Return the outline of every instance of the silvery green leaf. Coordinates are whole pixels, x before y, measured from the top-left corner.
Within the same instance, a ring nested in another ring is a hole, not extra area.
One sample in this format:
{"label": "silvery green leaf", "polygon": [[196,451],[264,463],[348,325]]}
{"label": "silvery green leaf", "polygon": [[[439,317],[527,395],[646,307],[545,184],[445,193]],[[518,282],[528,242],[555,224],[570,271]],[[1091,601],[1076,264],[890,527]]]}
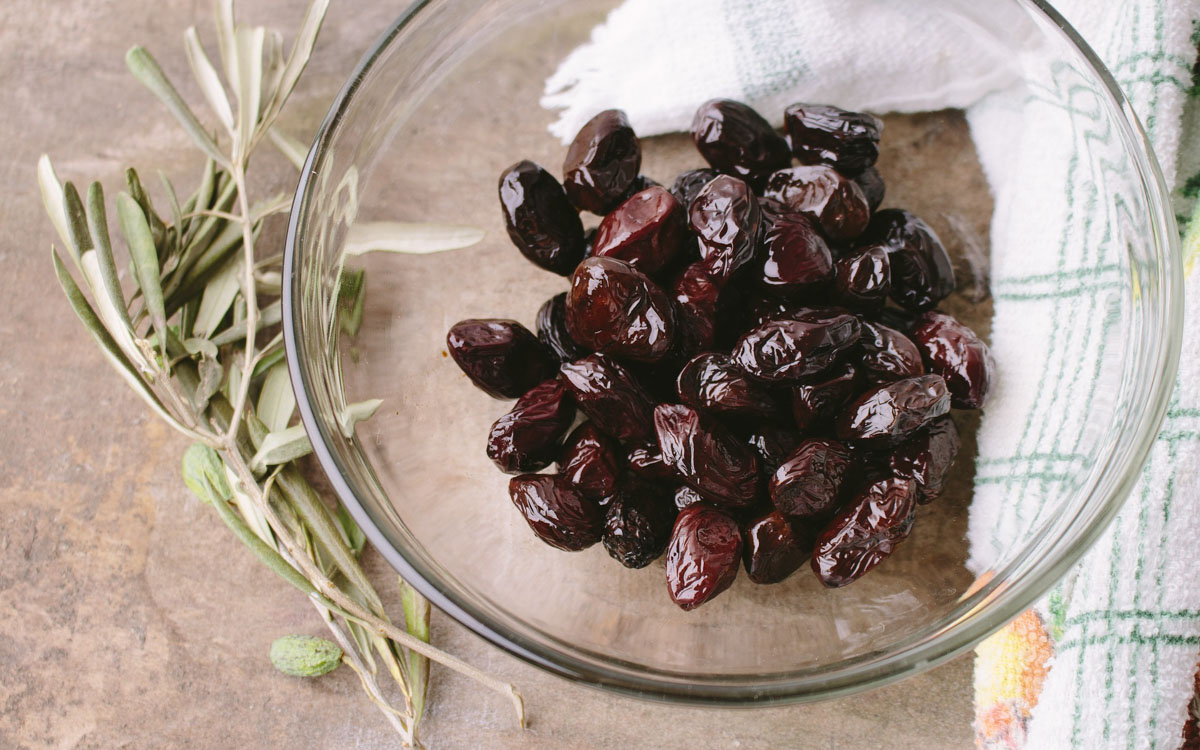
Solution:
{"label": "silvery green leaf", "polygon": [[[406,629],[413,636],[427,643],[430,639],[429,625],[431,608],[428,600],[415,589],[401,579],[399,584]],[[407,656],[407,662],[414,719],[419,720],[423,714],[429,681],[429,659],[409,649]]]}
{"label": "silvery green leaf", "polygon": [[276,364],[284,361],[286,356],[286,352],[284,348],[282,336],[278,336],[267,346],[260,350],[260,359],[253,369],[252,376],[256,378],[260,376]]}
{"label": "silvery green leaf", "polygon": [[257,292],[261,295],[270,296],[280,296],[282,292],[282,274],[278,271],[260,271],[255,274],[256,288]]}
{"label": "silvery green leaf", "polygon": [[[210,502],[225,523],[258,559],[299,590],[311,596],[319,596],[313,585],[281,556],[272,537],[265,542],[261,531],[251,529],[243,518],[235,514],[227,501]],[[237,481],[227,481],[226,485],[231,489],[235,504],[239,504],[245,495],[239,491]],[[219,490],[205,491],[205,500],[220,494]],[[201,483],[211,483],[207,473],[201,475]],[[224,467],[228,478],[230,474],[228,467]],[[269,527],[265,533],[270,534]],[[246,504],[250,504],[247,497]]]}
{"label": "silvery green leaf", "polygon": [[123,326],[132,332],[132,326],[124,296],[117,274],[116,265],[107,224],[106,210],[102,186],[97,181],[89,185],[86,210],[88,226],[94,245],[101,289],[93,287],[98,297],[105,294]]}
{"label": "silvery green leaf", "polygon": [[[201,210],[211,209],[217,177],[216,172],[216,166],[212,159],[208,157],[205,161],[205,166],[200,185],[195,192],[182,207],[183,213],[188,214]],[[198,229],[205,219],[214,217],[194,217],[187,220],[186,232],[180,237],[180,246],[185,249],[191,245]]]}
{"label": "silvery green leaf", "polygon": [[417,254],[425,254],[468,247],[481,241],[485,235],[484,230],[465,225],[399,222],[360,222],[351,226],[347,233],[344,248],[345,255],[352,256],[374,251],[382,251]]}
{"label": "silvery green leaf", "polygon": [[95,312],[56,252],[52,247],[51,252],[56,275],[69,301],[79,318],[105,351],[135,378],[139,377],[123,352],[113,339],[109,331]]}
{"label": "silvery green leaf", "polygon": [[213,504],[230,500],[233,494],[225,473],[226,469],[218,454],[210,447],[201,443],[193,443],[185,452],[182,459],[182,473],[185,484],[201,501]]}
{"label": "silvery green leaf", "polygon": [[194,356],[198,355],[216,359],[218,355],[218,349],[212,342],[205,338],[197,337],[189,337],[182,341],[184,348],[189,354]]}
{"label": "silvery green leaf", "polygon": [[82,201],[72,181],[66,181],[63,190],[63,200],[67,221],[67,228],[70,236],[71,246],[79,256],[92,249],[93,245]]}
{"label": "silvery green leaf", "polygon": [[39,186],[45,209],[64,246],[74,256],[74,248],[70,248],[70,237],[68,232],[66,214],[63,199],[63,190],[48,155],[42,154],[39,159],[37,169]]}
{"label": "silvery green leaf", "polygon": [[234,325],[243,324],[247,317],[246,301],[243,297],[239,290],[239,294],[235,296],[232,314],[232,322]]}
{"label": "silvery green leaf", "polygon": [[223,64],[226,79],[233,90],[235,100],[239,97],[237,89],[238,85],[238,78],[237,71],[238,67],[233,6],[233,0],[215,0],[216,27],[219,49]]}
{"label": "silvery green leaf", "polygon": [[117,199],[118,218],[128,245],[136,276],[154,326],[160,337],[165,336],[166,318],[159,273],[159,266],[157,254],[146,217],[141,208],[127,193],[122,192]]}
{"label": "silvery green leaf", "polygon": [[312,0],[307,9],[294,45],[282,75],[275,98],[272,116],[279,111],[290,95],[309,60],[329,5],[329,0]]}
{"label": "silvery green leaf", "polygon": [[244,356],[240,352],[234,357],[227,370],[227,377],[224,389],[225,396],[232,402],[241,391]]}
{"label": "silvery green leaf", "polygon": [[257,415],[270,432],[276,432],[284,430],[291,420],[296,404],[286,365],[281,362],[268,371],[262,385],[257,404]]}
{"label": "silvery green leaf", "polygon": [[224,369],[217,360],[207,357],[202,357],[197,364],[199,380],[192,397],[192,403],[197,413],[203,413],[212,397],[219,391],[224,375]]}
{"label": "silvery green leaf", "polygon": [[[168,315],[186,301],[201,294],[210,279],[222,265],[237,254],[242,245],[244,235],[241,223],[221,220],[223,224],[220,234],[213,238],[208,246],[201,248],[189,257],[188,251],[185,252],[178,271],[172,277],[164,292],[168,300]],[[262,225],[256,225],[252,231],[252,237],[257,239]],[[188,264],[184,271],[184,263]]]}
{"label": "silvery green leaf", "polygon": [[346,438],[353,438],[355,425],[359,422],[368,419],[375,414],[383,402],[380,398],[348,404],[343,410],[338,421],[343,433]]}
{"label": "silvery green leaf", "polygon": [[382,602],[356,560],[346,545],[329,509],[294,466],[288,466],[277,476],[277,484],[299,517],[312,534],[314,542],[326,551],[348,583],[360,590],[365,599],[364,605],[376,613],[383,613]]}
{"label": "silvery green leaf", "polygon": [[244,413],[244,420],[247,433],[255,450],[261,448],[263,441],[269,432],[265,426],[254,411],[252,404],[248,404]]}
{"label": "silvery green leaf", "polygon": [[283,132],[276,126],[272,126],[267,133],[268,137],[276,147],[298,170],[303,168],[308,152],[308,148],[298,140]]}
{"label": "silvery green leaf", "polygon": [[135,169],[129,167],[126,171],[127,191],[140,207],[148,222],[153,240],[159,256],[160,267],[170,251],[167,242],[167,233],[166,226],[157,212]]}
{"label": "silvery green leaf", "polygon": [[272,106],[278,91],[278,87],[285,69],[285,62],[283,56],[284,47],[282,34],[276,30],[268,30],[265,40],[264,49],[263,88],[262,94],[264,103],[264,109],[268,109]]}
{"label": "silvery green leaf", "polygon": [[328,601],[316,591],[312,583],[283,558],[275,547],[263,541],[230,507],[228,503],[215,503],[214,505],[222,519],[240,541],[242,541],[259,560],[296,588],[323,604]]}
{"label": "silvery green leaf", "polygon": [[353,621],[347,621],[346,626],[358,649],[361,657],[369,670],[373,673],[376,669],[376,664],[373,654],[373,644],[371,635],[364,627]]}
{"label": "silvery green leaf", "polygon": [[[216,268],[238,250],[243,240],[242,226],[238,223],[214,217],[208,217],[215,220],[214,228],[220,227],[220,233],[215,236],[208,235],[207,231],[202,229],[193,245],[185,250],[171,282],[167,288],[167,294],[174,298],[181,288],[194,292]],[[200,238],[206,235],[208,243],[204,245]]]}
{"label": "silvery green leaf", "polygon": [[366,541],[364,533],[343,505],[339,503],[336,512],[336,517],[348,546],[355,556],[360,555]]}
{"label": "silvery green leaf", "polygon": [[175,188],[164,172],[159,170],[157,174],[167,196],[172,213],[172,224],[170,230],[174,235],[173,251],[163,265],[162,272],[164,276],[172,271],[176,267],[180,257],[179,252],[173,252],[182,248],[182,240],[186,225]]}
{"label": "silvery green leaf", "polygon": [[[246,326],[244,321],[224,330],[212,338],[213,343],[220,347],[243,340],[246,335]],[[264,328],[278,324],[281,320],[281,304],[278,300],[260,310],[256,331],[260,331]]]}
{"label": "silvery green leaf", "polygon": [[228,97],[217,73],[199,40],[195,27],[190,27],[184,33],[185,47],[191,68],[197,82],[210,106],[220,121],[231,134],[233,129],[233,116]]}
{"label": "silvery green leaf", "polygon": [[114,341],[92,309],[56,252],[52,251],[52,258],[56,274],[72,307],[89,332],[100,346],[102,352],[113,367],[131,387],[164,421],[183,432],[188,432],[175,418],[166,411],[158,397],[148,389],[147,385]]}
{"label": "silvery green leaf", "polygon": [[265,217],[284,210],[289,210],[292,202],[292,193],[282,191],[266,199],[258,201],[250,206],[250,215],[253,221],[257,221]]}
{"label": "silvery green leaf", "polygon": [[224,264],[208,282],[203,293],[193,328],[195,335],[211,337],[227,314],[240,288],[240,279],[244,265],[242,258],[234,257]]}
{"label": "silvery green leaf", "polygon": [[195,316],[199,301],[194,298],[181,306],[179,310],[179,322],[180,336],[185,339],[192,338]]}
{"label": "silvery green leaf", "polygon": [[126,55],[126,64],[135,77],[163,103],[201,150],[219,164],[229,165],[226,158],[169,81],[153,57],[142,46],[133,46]]}
{"label": "silvery green leaf", "polygon": [[310,453],[312,449],[311,445],[302,425],[296,425],[283,430],[269,433],[264,439],[261,446],[250,462],[250,468],[256,472],[263,472],[267,466],[290,462]]}
{"label": "silvery green leaf", "polygon": [[133,329],[122,301],[119,296],[115,302],[105,290],[104,272],[101,267],[100,258],[96,250],[88,250],[83,255],[80,263],[84,277],[93,291],[99,317],[114,340],[129,360],[144,372],[150,373],[151,369],[145,356],[135,343]]}
{"label": "silvery green leaf", "polygon": [[234,135],[234,153],[236,158],[244,159],[248,155],[253,142],[260,114],[262,77],[262,62],[265,30],[261,27],[248,28],[235,26],[235,39],[237,47],[238,81],[238,114],[237,125]]}

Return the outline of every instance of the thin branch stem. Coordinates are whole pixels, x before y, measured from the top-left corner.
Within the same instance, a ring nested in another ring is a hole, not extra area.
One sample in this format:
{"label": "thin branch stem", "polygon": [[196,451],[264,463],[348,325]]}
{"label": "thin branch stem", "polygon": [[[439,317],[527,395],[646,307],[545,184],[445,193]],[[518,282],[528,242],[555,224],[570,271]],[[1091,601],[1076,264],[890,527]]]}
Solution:
{"label": "thin branch stem", "polygon": [[248,398],[254,365],[253,358],[259,311],[254,276],[254,242],[252,224],[248,219],[250,212],[246,189],[244,164],[238,164],[230,171],[238,194],[239,210],[242,215],[244,262],[244,275],[242,292],[246,301],[246,333],[244,351],[248,354],[244,358],[242,374],[242,381],[234,402],[234,410],[227,433],[227,438],[232,438],[239,426]]}
{"label": "thin branch stem", "polygon": [[[338,613],[349,620],[371,629],[381,636],[393,640],[405,647],[449,668],[473,679],[488,688],[508,698],[512,704],[517,717],[519,726],[525,727],[525,718],[523,698],[513,685],[497,679],[453,656],[427,644],[392,624],[373,615],[351,600],[347,600],[352,608]],[[329,596],[340,607],[342,603]],[[337,589],[329,583],[330,588]]]}
{"label": "thin branch stem", "polygon": [[512,684],[498,680],[465,662],[430,645],[372,613],[350,598],[328,578],[320,568],[306,556],[300,554],[286,527],[262,494],[234,439],[226,438],[226,454],[244,489],[258,505],[278,538],[303,574],[316,588],[320,595],[336,606],[338,614],[367,628],[379,636],[389,639],[438,663],[471,678],[482,685],[508,698],[512,704],[520,726],[525,727],[524,700]]}
{"label": "thin branch stem", "polygon": [[181,219],[186,220],[204,216],[215,217],[237,222],[244,221],[241,215],[228,212],[210,209],[201,209],[182,215]]}
{"label": "thin branch stem", "polygon": [[374,676],[362,661],[358,653],[356,645],[351,641],[342,628],[330,615],[328,609],[318,602],[311,602],[321,615],[334,637],[342,648],[346,663],[358,676],[364,690],[400,735],[404,744],[417,748],[421,747],[415,736],[414,728],[405,722],[406,717],[391,706],[384,696]]}
{"label": "thin branch stem", "polygon": [[282,265],[283,257],[284,257],[282,253],[278,253],[257,261],[256,264],[256,269],[262,270],[275,265]]}

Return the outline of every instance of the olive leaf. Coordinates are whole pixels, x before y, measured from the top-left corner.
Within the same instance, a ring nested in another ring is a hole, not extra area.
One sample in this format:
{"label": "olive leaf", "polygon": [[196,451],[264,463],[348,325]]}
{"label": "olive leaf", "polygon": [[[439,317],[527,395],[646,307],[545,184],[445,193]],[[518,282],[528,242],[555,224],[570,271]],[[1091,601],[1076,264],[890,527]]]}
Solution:
{"label": "olive leaf", "polygon": [[197,82],[209,105],[220,121],[231,134],[233,129],[233,116],[228,97],[217,73],[200,42],[195,27],[188,27],[184,34],[185,48],[190,66]]}
{"label": "olive leaf", "polygon": [[141,208],[128,193],[121,192],[118,196],[117,204],[119,221],[126,239],[137,279],[140,288],[155,329],[161,337],[165,336],[166,326],[166,316],[160,280],[160,271],[158,258],[146,217]]}
{"label": "olive leaf", "polygon": [[382,603],[367,577],[348,549],[342,542],[340,534],[326,506],[309,484],[304,481],[294,466],[286,468],[278,474],[277,486],[290,501],[298,516],[313,535],[316,542],[323,546],[347,581],[363,594],[370,609],[378,614],[383,612]]}
{"label": "olive leaf", "polygon": [[[206,161],[200,184],[181,209],[187,215],[199,210],[207,210],[212,208],[213,193],[217,180],[216,163],[210,157]],[[201,224],[201,217],[192,217],[186,220],[186,227],[183,231],[180,240],[180,247],[186,250],[192,243],[196,229]]]}
{"label": "olive leaf", "polygon": [[229,162],[169,81],[158,64],[146,49],[139,45],[131,48],[126,55],[126,65],[135,77],[163,103],[196,144],[207,156],[223,166],[228,166]]}
{"label": "olive leaf", "polygon": [[375,414],[383,402],[380,398],[349,404],[342,411],[339,417],[339,424],[345,438],[353,438],[355,425],[359,422],[368,419]]}
{"label": "olive leaf", "polygon": [[[107,224],[106,210],[102,186],[96,181],[89,185],[86,210],[88,224],[97,257],[96,261],[103,289],[125,326],[132,329],[131,323],[116,269],[116,265]],[[93,288],[97,295],[102,292]]]}
{"label": "olive leaf", "polygon": [[250,214],[252,219],[256,221],[265,217],[281,211],[290,209],[293,194],[285,192],[280,192],[268,199],[257,202],[250,207]]}
{"label": "olive leaf", "polygon": [[38,160],[37,173],[39,186],[45,209],[64,246],[69,247],[71,242],[67,227],[67,221],[63,198],[63,190],[48,155],[42,154]]}
{"label": "olive leaf", "polygon": [[215,476],[211,474],[210,464],[215,459],[218,463],[222,463],[213,449],[197,442],[185,453],[183,470],[185,483],[201,500],[213,506],[221,518],[237,537],[262,562],[295,587],[307,595],[318,594],[313,584],[284,559],[277,550],[265,543],[230,507],[227,499],[234,494],[227,480],[217,485]]}
{"label": "olive leaf", "polygon": [[168,255],[175,249],[169,247],[166,227],[161,218],[153,207],[152,202],[142,183],[136,169],[128,168],[126,172],[127,191],[141,209],[148,223],[155,247],[158,253],[160,265],[166,260]]}
{"label": "olive leaf", "polygon": [[192,329],[197,335],[211,337],[227,314],[240,288],[243,263],[240,258],[234,257],[224,264],[209,281],[204,290]]}
{"label": "olive leaf", "polygon": [[72,247],[79,258],[83,253],[92,249],[92,242],[82,201],[75,187],[71,181],[67,181],[63,187],[63,198],[71,249]]}
{"label": "olive leaf", "polygon": [[[228,211],[236,197],[236,185],[224,170],[218,171],[212,161],[208,160],[204,177],[204,182],[194,195],[195,201],[191,211],[210,211],[223,212]],[[188,230],[180,242],[182,250],[178,275],[185,273],[208,246],[213,236],[231,223],[225,218],[213,215],[196,215],[189,224]],[[239,236],[241,227],[236,225]]]}
{"label": "olive leaf", "polygon": [[73,185],[69,181],[64,191],[64,202],[69,218],[68,230],[80,252],[79,267],[87,284],[92,290],[99,316],[108,331],[127,358],[145,372],[149,371],[148,361],[134,342],[132,325],[118,278],[107,227],[102,189],[95,181],[89,186],[87,208],[83,207]]}
{"label": "olive leaf", "polygon": [[286,366],[282,361],[268,371],[262,385],[256,411],[259,418],[271,432],[277,432],[285,429],[291,420],[296,403]]}
{"label": "olive leaf", "polygon": [[221,219],[222,224],[221,232],[206,245],[195,244],[196,250],[185,249],[176,271],[164,289],[164,296],[169,301],[168,310],[173,311],[183,302],[203,290],[208,281],[221,265],[236,253],[241,247],[244,240],[244,234],[239,224]]}
{"label": "olive leaf", "polygon": [[265,30],[261,27],[248,28],[235,26],[235,41],[237,53],[237,64],[238,84],[236,92],[238,104],[237,126],[233,135],[234,160],[240,160],[252,147],[260,114],[262,78],[262,62]]}
{"label": "olive leaf", "polygon": [[269,116],[273,118],[286,102],[309,61],[318,35],[329,6],[329,0],[312,0],[307,8],[291,53],[282,74]]}
{"label": "olive leaf", "polygon": [[229,483],[232,489],[232,502],[237,508],[249,529],[261,540],[274,549],[278,549],[277,541],[268,521],[260,508],[242,488],[240,482],[230,467],[226,465],[224,469]]}
{"label": "olive leaf", "polygon": [[273,102],[278,93],[278,88],[285,69],[285,61],[283,56],[284,44],[282,34],[276,30],[268,30],[265,38],[263,58],[263,77],[262,94],[264,102]]}
{"label": "olive leaf", "polygon": [[183,340],[182,343],[186,351],[193,356],[198,355],[204,356],[216,359],[218,355],[218,349],[212,342],[205,338],[199,337],[190,337]]}
{"label": "olive leaf", "polygon": [[167,412],[159,398],[150,390],[138,372],[118,346],[91,307],[56,252],[52,248],[51,253],[56,275],[78,317],[100,346],[102,352],[107,360],[130,386],[151,408],[159,416],[182,432],[189,432],[176,418]]}
{"label": "olive leaf", "polygon": [[[251,468],[257,472],[262,472],[268,466],[292,461],[310,453],[312,448],[302,424],[283,429],[272,431],[264,438],[258,451],[251,460]],[[339,424],[346,438],[352,437],[357,423],[371,417],[382,404],[381,398],[354,403],[344,407],[339,418]]]}
{"label": "olive leaf", "polygon": [[481,241],[487,233],[475,226],[412,222],[357,222],[349,228],[344,244],[344,253],[348,256],[360,255],[368,252],[377,251],[417,254],[425,254],[469,247]]}
{"label": "olive leaf", "polygon": [[234,90],[235,99],[239,96],[237,89],[239,83],[237,54],[233,5],[233,0],[215,0],[216,22],[217,37],[226,79]]}
{"label": "olive leaf", "polygon": [[130,361],[137,364],[142,373],[150,373],[149,362],[135,342],[133,329],[122,296],[113,297],[106,287],[105,270],[101,263],[101,256],[96,250],[89,250],[81,257],[81,267],[84,278],[93,292],[99,316],[108,332],[125,355]]}
{"label": "olive leaf", "polygon": [[290,462],[306,455],[312,451],[312,447],[302,424],[291,427],[269,433],[264,439],[260,448],[250,460],[250,468],[256,472],[264,472],[267,466]]}
{"label": "olive leaf", "polygon": [[198,300],[193,299],[187,301],[179,308],[178,325],[180,331],[179,335],[181,339],[188,339],[192,338],[192,328],[198,306]]}
{"label": "olive leaf", "polygon": [[[430,603],[424,596],[402,579],[398,579],[406,628],[411,635],[427,643],[429,642]],[[423,715],[428,686],[429,659],[411,650],[407,654],[410,679],[414,687],[412,694],[414,714],[419,717]]]}
{"label": "olive leaf", "polygon": [[172,183],[163,172],[159,169],[158,176],[168,198],[168,202],[171,208],[173,221],[169,233],[173,239],[171,243],[171,252],[162,265],[161,272],[165,275],[176,267],[180,258],[180,251],[182,247],[182,236],[186,229],[187,224],[183,218],[182,208],[179,203],[177,194]]}
{"label": "olive leaf", "polygon": [[224,466],[215,450],[201,443],[193,443],[185,452],[182,459],[182,475],[186,486],[202,501],[211,504],[228,501],[232,496],[232,491],[226,479]]}
{"label": "olive leaf", "polygon": [[277,335],[275,339],[266,346],[260,351],[259,360],[252,370],[252,377],[257,378],[266,372],[277,363],[284,361],[286,354],[283,344],[283,340],[282,335]]}
{"label": "olive leaf", "polygon": [[245,360],[245,355],[240,352],[233,355],[229,362],[229,366],[226,375],[226,382],[220,387],[223,393],[229,401],[232,401],[236,394],[240,394],[241,390],[242,374],[242,364]]}
{"label": "olive leaf", "polygon": [[336,510],[337,519],[347,543],[354,555],[358,556],[362,551],[366,542],[365,534],[342,504],[339,504]]}
{"label": "olive leaf", "polygon": [[280,296],[282,293],[282,276],[281,272],[275,271],[260,271],[255,273],[255,288],[259,294],[270,296]]}
{"label": "olive leaf", "polygon": [[277,125],[267,130],[267,137],[276,147],[298,170],[303,168],[309,150],[304,144],[281,131]]}
{"label": "olive leaf", "polygon": [[215,359],[203,355],[197,364],[199,376],[199,380],[192,397],[192,402],[197,412],[203,412],[207,407],[210,400],[219,390],[224,377],[224,367]]}
{"label": "olive leaf", "polygon": [[[246,321],[242,321],[227,328],[212,338],[213,343],[220,347],[245,339],[247,331]],[[257,322],[256,331],[271,326],[276,325],[281,322],[282,310],[281,303],[276,301],[261,310]]]}

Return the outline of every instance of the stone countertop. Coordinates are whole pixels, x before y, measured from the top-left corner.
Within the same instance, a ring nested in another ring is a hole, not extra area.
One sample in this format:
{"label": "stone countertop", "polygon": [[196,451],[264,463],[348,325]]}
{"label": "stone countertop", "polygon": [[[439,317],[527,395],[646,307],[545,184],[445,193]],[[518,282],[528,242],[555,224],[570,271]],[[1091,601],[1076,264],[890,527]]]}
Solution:
{"label": "stone countertop", "polygon": [[[150,176],[158,168],[188,184],[199,162],[180,129],[126,72],[122,55],[134,43],[147,43],[188,98],[197,98],[178,39],[192,23],[210,40],[209,3],[191,0],[57,1],[7,0],[0,4],[0,77],[7,97],[0,113],[0,227],[0,297],[6,307],[0,319],[0,577],[0,748],[386,748],[400,745],[348,669],[312,681],[285,677],[272,669],[266,655],[272,639],[290,632],[323,633],[313,608],[259,564],[182,485],[177,467],[186,442],[149,414],[103,361],[58,290],[46,249],[54,237],[35,186],[35,161],[42,151],[51,152],[62,179],[99,179],[115,194],[130,163]],[[595,750],[611,748],[818,748],[961,749],[971,745],[971,660],[967,656],[897,685],[845,699],[812,705],[749,710],[680,708],[610,696],[569,683],[516,661],[435,611],[431,633],[437,645],[521,687],[529,708],[530,728],[520,732],[503,700],[436,666],[423,735],[429,748],[499,748]],[[290,110],[291,132],[310,132],[360,55],[406,3],[400,2],[334,2],[311,67]],[[304,0],[243,0],[248,20],[292,30],[303,10]],[[367,568],[385,588],[390,574],[378,556],[367,554]]]}

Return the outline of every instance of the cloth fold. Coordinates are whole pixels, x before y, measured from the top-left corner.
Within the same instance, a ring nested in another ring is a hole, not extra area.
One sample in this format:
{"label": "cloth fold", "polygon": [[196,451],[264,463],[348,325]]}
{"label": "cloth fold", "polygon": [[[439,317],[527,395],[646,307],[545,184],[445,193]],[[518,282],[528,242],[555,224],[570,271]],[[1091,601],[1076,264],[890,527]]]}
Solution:
{"label": "cloth fold", "polygon": [[[720,95],[746,101],[778,124],[784,106],[796,101],[824,101],[879,112],[964,108],[995,202],[991,234],[991,285],[995,308],[992,343],[999,369],[998,385],[980,427],[976,485],[969,524],[970,568],[980,575],[1036,526],[1049,499],[1064,491],[1097,425],[1077,423],[1081,402],[1115,397],[1123,297],[1123,240],[1104,231],[1113,222],[1093,220],[1104,207],[1102,177],[1127,171],[1119,140],[1097,115],[1103,98],[1088,85],[1077,59],[1047,64],[1046,38],[1035,25],[1057,34],[1050,20],[1012,4],[930,3],[917,0],[625,0],[547,82],[543,106],[562,110],[550,132],[567,141],[596,110],[624,108],[640,135],[686,130],[698,103]],[[1166,422],[1132,496],[1103,538],[1046,598],[980,647],[976,665],[976,743],[983,748],[1176,748],[1181,745],[1200,647],[1200,355],[1200,331],[1187,327],[1178,384]],[[1055,5],[1105,62],[1137,111],[1171,185],[1179,174],[1181,212],[1200,187],[1200,148],[1179,150],[1198,141],[1193,79],[1200,0],[1063,0]],[[1200,311],[1199,273],[1186,280],[1187,312]],[[1023,74],[1040,65],[1039,92],[1019,83]],[[1200,220],[1186,244],[1200,248]],[[1055,326],[1069,316],[1090,325]],[[1011,8],[1002,23],[993,18],[999,7]]]}

